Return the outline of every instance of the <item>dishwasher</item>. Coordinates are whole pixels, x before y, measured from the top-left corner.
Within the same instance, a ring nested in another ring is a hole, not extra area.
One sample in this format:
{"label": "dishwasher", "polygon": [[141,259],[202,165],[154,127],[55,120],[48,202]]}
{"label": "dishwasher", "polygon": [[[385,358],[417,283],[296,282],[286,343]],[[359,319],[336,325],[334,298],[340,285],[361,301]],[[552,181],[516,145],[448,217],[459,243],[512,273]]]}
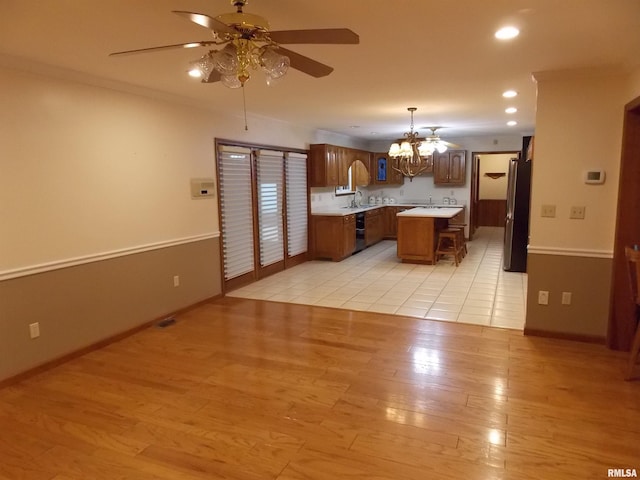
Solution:
{"label": "dishwasher", "polygon": [[355,213],[356,229],[356,247],[354,253],[358,252],[364,249],[366,245],[365,238],[365,212]]}

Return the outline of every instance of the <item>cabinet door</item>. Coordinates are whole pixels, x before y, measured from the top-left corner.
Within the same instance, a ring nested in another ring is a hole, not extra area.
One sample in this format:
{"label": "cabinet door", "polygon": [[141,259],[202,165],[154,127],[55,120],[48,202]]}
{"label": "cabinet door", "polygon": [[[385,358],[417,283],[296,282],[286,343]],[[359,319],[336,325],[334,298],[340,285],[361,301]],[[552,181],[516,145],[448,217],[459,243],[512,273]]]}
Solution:
{"label": "cabinet door", "polygon": [[355,160],[351,166],[351,173],[352,177],[353,185],[357,187],[360,186],[365,186],[369,185],[369,172],[367,166],[363,162],[359,160]]}
{"label": "cabinet door", "polygon": [[342,243],[343,247],[342,256],[345,257],[352,254],[355,250],[356,246],[356,232],[355,215],[348,215],[343,217],[343,228]]}
{"label": "cabinet door", "polygon": [[436,153],[433,155],[434,177],[434,184],[447,184],[449,180],[449,152],[445,152],[443,153]]}
{"label": "cabinet door", "polygon": [[337,147],[325,144],[313,144],[310,146],[309,163],[309,186],[314,187],[334,187],[339,185],[338,180],[338,156]]}
{"label": "cabinet door", "polygon": [[466,178],[466,170],[465,151],[451,151],[449,161],[449,184],[464,185]]}
{"label": "cabinet door", "polygon": [[434,154],[434,184],[447,185],[464,185],[466,178],[466,166],[465,151],[459,151],[453,150],[448,152]]}
{"label": "cabinet door", "polygon": [[337,162],[337,185],[345,186],[349,184],[349,178],[348,171],[351,164],[353,160],[353,155],[351,149],[343,147],[334,147],[336,150]]}

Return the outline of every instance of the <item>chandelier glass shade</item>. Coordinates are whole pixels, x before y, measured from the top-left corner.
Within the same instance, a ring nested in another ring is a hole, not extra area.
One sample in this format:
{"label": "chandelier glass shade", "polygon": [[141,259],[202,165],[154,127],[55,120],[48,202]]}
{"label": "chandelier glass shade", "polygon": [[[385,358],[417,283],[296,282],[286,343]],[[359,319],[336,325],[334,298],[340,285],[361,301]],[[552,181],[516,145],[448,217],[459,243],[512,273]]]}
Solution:
{"label": "chandelier glass shade", "polygon": [[267,85],[271,85],[286,74],[290,65],[289,57],[279,54],[277,45],[270,43],[262,45],[253,40],[237,38],[230,41],[220,50],[212,50],[191,64],[189,74],[207,81],[214,70],[218,72],[224,85],[230,88],[238,88],[244,86],[245,82],[249,80],[252,70],[260,69],[265,73]]}
{"label": "chandelier glass shade", "polygon": [[418,137],[418,133],[414,131],[414,124],[413,117],[416,107],[409,107],[408,110],[411,115],[410,131],[405,133],[405,140],[400,140],[391,144],[388,153],[392,160],[391,164],[392,168],[410,179],[430,168],[425,158],[431,155],[436,151],[442,153],[447,150],[447,146],[443,143],[435,133],[435,129],[432,129],[432,135],[425,139]]}

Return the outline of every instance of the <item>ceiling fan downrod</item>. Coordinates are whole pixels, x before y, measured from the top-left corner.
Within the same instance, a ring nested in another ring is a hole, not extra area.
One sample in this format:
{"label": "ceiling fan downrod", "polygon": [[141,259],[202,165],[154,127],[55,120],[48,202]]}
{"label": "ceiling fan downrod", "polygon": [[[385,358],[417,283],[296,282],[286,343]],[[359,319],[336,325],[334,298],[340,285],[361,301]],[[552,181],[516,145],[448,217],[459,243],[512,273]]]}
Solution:
{"label": "ceiling fan downrod", "polygon": [[237,10],[235,11],[238,13],[243,13],[243,8],[248,2],[248,0],[231,0],[231,4],[236,7]]}

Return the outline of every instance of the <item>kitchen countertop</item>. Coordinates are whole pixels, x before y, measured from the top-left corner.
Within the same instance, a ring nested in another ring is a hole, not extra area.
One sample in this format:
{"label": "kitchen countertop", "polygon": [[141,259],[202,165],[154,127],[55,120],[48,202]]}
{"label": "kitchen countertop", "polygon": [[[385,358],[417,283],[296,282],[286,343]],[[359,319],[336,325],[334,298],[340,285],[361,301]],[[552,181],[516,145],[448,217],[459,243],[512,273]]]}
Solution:
{"label": "kitchen countertop", "polygon": [[453,207],[449,206],[449,207],[438,208],[418,207],[403,211],[397,214],[398,217],[419,217],[442,218],[452,218],[464,210],[461,206]]}
{"label": "kitchen countertop", "polygon": [[[432,211],[436,212],[440,210],[456,210],[456,214],[463,210],[465,205],[456,205],[456,206],[436,204],[396,203],[390,204],[363,205],[355,208],[349,207],[329,207],[315,210],[310,214],[321,216],[344,216],[385,207],[398,207],[409,208],[412,210],[407,210],[398,214],[401,215],[408,211],[415,210],[419,208],[423,210]],[[450,218],[446,215],[425,215],[424,212],[420,215],[410,215],[413,216],[429,216],[445,218]]]}

